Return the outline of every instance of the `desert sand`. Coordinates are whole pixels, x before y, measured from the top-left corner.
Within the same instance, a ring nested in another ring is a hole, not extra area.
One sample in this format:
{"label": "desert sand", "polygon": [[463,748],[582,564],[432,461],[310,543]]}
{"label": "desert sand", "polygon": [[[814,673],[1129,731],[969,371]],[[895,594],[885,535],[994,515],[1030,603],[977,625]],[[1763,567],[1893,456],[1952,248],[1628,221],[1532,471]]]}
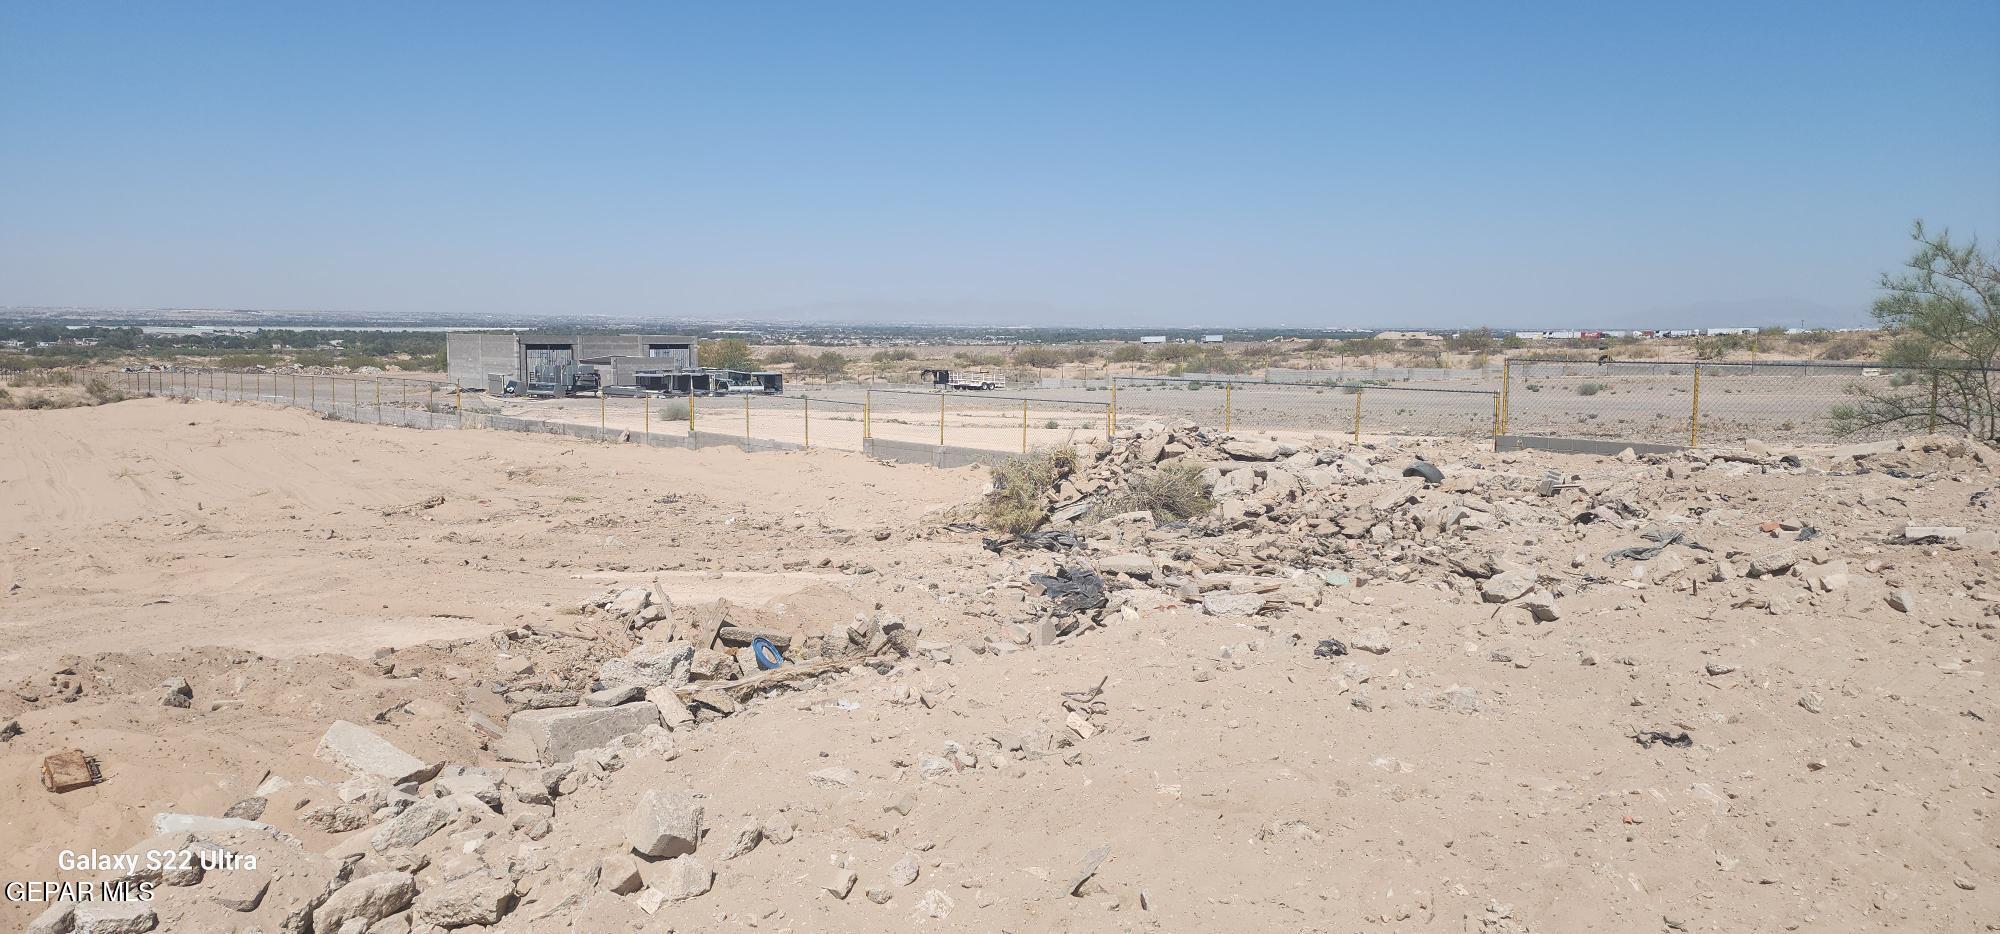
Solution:
{"label": "desert sand", "polygon": [[[307,930],[382,885],[367,931],[509,931],[1977,930],[2000,917],[2000,862],[1990,823],[1995,773],[1993,452],[1946,438],[1842,449],[1732,449],[1646,458],[1498,455],[1466,440],[1329,441],[1306,451],[1250,437],[1235,450],[1188,428],[1120,423],[1128,437],[1090,454],[1073,490],[1115,486],[1145,458],[1202,458],[1221,474],[1216,515],[1183,527],[1130,518],[1074,525],[1084,544],[1064,554],[987,539],[975,508],[989,472],[880,464],[847,452],[680,451],[490,431],[423,431],[350,424],[257,405],[152,400],[0,416],[0,717],[21,731],[0,745],[4,879],[56,878],[60,850],[121,852],[153,835],[155,814],[244,815],[260,829],[196,830],[195,837],[291,868],[164,887],[150,908],[161,931]],[[610,683],[611,661],[685,641],[700,649],[692,697],[649,688],[665,719],[562,763],[522,761],[507,722]],[[793,664],[828,666],[782,690],[700,691],[754,679],[737,655],[707,651],[720,622],[789,636]],[[321,748],[342,719],[445,771],[400,788],[364,781]],[[700,804],[702,830],[689,857],[634,856],[632,823],[649,790]],[[1108,602],[1085,613],[1059,614],[1028,578],[1066,563],[1105,567]],[[42,756],[74,747],[98,760],[102,781],[58,795],[38,784]],[[433,807],[444,827],[410,845],[377,846],[382,829]],[[1644,562],[1604,559],[1658,525],[1687,538]],[[637,615],[605,602],[640,589],[671,601]],[[0,926],[25,925],[49,906],[3,903]],[[1419,455],[1445,472],[1435,488],[1400,474]],[[253,881],[263,901],[240,911],[218,895]],[[163,682],[186,679],[190,704],[162,703]],[[1547,496],[1534,487],[1552,470],[1567,482]],[[390,898],[406,872],[415,902]],[[1912,522],[1950,534],[1908,539]]]}

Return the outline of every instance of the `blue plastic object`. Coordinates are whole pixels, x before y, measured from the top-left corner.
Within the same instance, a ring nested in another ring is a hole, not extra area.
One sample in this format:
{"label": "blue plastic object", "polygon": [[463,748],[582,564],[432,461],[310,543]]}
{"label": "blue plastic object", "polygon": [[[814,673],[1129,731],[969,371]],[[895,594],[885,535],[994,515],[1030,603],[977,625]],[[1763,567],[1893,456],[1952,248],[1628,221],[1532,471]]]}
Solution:
{"label": "blue plastic object", "polygon": [[763,637],[754,637],[751,643],[753,655],[760,670],[769,670],[777,668],[785,664],[785,660],[773,644]]}

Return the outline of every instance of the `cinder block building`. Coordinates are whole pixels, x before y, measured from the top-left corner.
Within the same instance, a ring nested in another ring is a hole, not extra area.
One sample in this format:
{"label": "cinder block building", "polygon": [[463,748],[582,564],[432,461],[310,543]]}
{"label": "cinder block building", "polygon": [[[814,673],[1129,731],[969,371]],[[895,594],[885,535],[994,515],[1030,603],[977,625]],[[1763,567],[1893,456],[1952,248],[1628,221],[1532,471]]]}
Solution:
{"label": "cinder block building", "polygon": [[547,331],[512,331],[508,332],[451,332],[446,336],[447,378],[465,387],[487,387],[497,378],[502,382],[513,379],[523,386],[533,383],[567,383],[567,375],[580,368],[596,370],[606,385],[634,385],[636,372],[692,370],[698,366],[698,343],[695,337],[676,335],[605,334]]}

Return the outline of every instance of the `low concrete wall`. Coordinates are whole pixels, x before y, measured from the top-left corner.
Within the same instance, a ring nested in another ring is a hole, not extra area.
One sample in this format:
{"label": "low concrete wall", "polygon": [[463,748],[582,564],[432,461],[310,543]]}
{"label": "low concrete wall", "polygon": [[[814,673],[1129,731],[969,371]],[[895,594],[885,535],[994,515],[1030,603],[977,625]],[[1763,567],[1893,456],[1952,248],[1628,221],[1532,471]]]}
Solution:
{"label": "low concrete wall", "polygon": [[997,464],[1011,457],[1010,453],[990,450],[878,439],[868,439],[863,441],[863,453],[872,457],[904,463],[924,464],[941,468],[953,468],[976,464]]}
{"label": "low concrete wall", "polygon": [[1602,439],[1585,439],[1538,436],[1502,435],[1494,438],[1494,449],[1500,452],[1526,450],[1544,450],[1558,452],[1614,456],[1628,448],[1636,454],[1667,453],[1684,449],[1681,445],[1654,444]]}
{"label": "low concrete wall", "polygon": [[[642,432],[468,411],[461,413],[444,406],[435,411],[391,405],[352,404],[329,398],[292,400],[286,396],[220,391],[211,396],[204,391],[162,384],[151,393],[160,396],[257,402],[311,410],[330,418],[365,424],[379,424],[418,429],[478,429],[547,434],[606,443],[634,443],[654,447],[690,449],[732,447],[753,452],[805,451],[801,443],[712,432],[650,434]],[[863,454],[880,459],[949,469],[975,464],[996,464],[1014,455],[1007,452],[914,442],[868,439],[863,441]]]}

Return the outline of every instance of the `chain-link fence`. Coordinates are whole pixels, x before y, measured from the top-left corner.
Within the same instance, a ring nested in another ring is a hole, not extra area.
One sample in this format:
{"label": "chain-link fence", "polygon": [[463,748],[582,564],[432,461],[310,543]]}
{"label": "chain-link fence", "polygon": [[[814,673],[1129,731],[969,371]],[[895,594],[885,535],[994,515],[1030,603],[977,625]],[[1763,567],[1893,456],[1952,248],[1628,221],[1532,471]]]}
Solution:
{"label": "chain-link fence", "polygon": [[170,367],[101,372],[93,376],[126,395],[213,401],[255,402],[303,408],[342,420],[423,428],[459,427],[464,409],[463,396],[454,384],[406,377],[273,372],[186,367]]}
{"label": "chain-link fence", "polygon": [[1119,426],[1132,427],[1144,421],[1170,422],[1185,419],[1221,430],[1346,435],[1357,439],[1365,435],[1413,435],[1476,438],[1491,437],[1496,427],[1498,392],[1488,389],[1402,386],[1383,382],[1307,383],[1225,378],[1153,377],[1118,376],[1113,382]]}
{"label": "chain-link fence", "polygon": [[1992,437],[2000,427],[2000,373],[1975,369],[1913,369],[1863,363],[1582,361],[1528,359],[1506,363],[1491,388],[1360,381],[1118,376],[1081,388],[985,392],[859,384],[818,386],[808,393],[672,396],[613,389],[600,396],[528,399],[463,392],[451,383],[385,375],[281,373],[176,367],[99,372],[94,377],[125,394],[290,405],[351,421],[425,428],[492,427],[691,446],[732,439],[754,449],[836,448],[920,458],[926,449],[974,458],[1079,442],[1150,422],[1190,421],[1212,430],[1360,438],[1385,436],[1537,438],[1672,446],[1735,444],[1754,438],[1773,442],[1828,443],[1942,430]]}
{"label": "chain-link fence", "polygon": [[1864,441],[1943,429],[1991,436],[1994,372],[1976,369],[1921,369],[1878,364],[1783,361],[1743,362],[1665,362],[1608,360],[1598,362],[1514,360],[1502,377],[1502,432],[1509,435],[1591,439],[1682,446],[1740,443],[1752,439],[1801,443]]}

